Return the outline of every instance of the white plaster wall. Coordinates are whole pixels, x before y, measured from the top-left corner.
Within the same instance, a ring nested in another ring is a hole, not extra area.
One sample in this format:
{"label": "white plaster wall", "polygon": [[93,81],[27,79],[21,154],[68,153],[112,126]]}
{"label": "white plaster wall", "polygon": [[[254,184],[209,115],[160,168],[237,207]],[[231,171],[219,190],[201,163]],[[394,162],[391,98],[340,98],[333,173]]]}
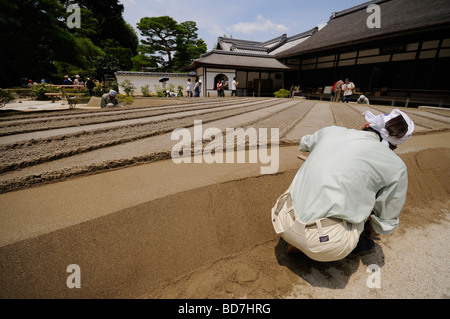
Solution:
{"label": "white plaster wall", "polygon": [[[142,86],[149,85],[149,89],[151,93],[156,94],[155,85],[162,88],[162,83],[158,81],[162,76],[143,76],[123,75],[117,74],[116,78],[119,85],[119,94],[125,94],[124,90],[120,85],[123,81],[127,79],[131,81],[136,88],[134,95],[142,95],[141,88]],[[187,85],[187,81],[190,77],[192,84],[192,90],[195,83],[195,77],[187,76],[186,77],[182,76],[172,77],[168,76],[169,80],[166,84],[166,90],[170,84],[174,85],[174,92],[177,93],[178,91],[177,87],[179,85],[183,86],[183,93]]]}

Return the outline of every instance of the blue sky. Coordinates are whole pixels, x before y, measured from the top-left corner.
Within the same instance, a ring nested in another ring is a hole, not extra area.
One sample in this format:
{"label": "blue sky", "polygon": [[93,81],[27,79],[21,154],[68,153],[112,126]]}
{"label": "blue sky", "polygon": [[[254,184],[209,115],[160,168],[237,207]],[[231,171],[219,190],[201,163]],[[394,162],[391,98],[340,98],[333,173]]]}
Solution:
{"label": "blue sky", "polygon": [[199,29],[198,34],[208,45],[208,50],[212,50],[216,43],[217,37],[225,34],[234,38],[258,41],[265,41],[285,33],[290,36],[303,32],[317,26],[324,26],[333,12],[340,11],[365,2],[365,0],[348,0],[344,1],[328,0],[242,0],[238,1],[232,0],[221,1],[207,0],[194,0],[190,1],[174,0],[120,0],[124,7],[124,19],[132,25],[140,36],[139,30],[135,27],[142,17],[154,17],[167,15],[173,18],[178,22],[195,21]]}

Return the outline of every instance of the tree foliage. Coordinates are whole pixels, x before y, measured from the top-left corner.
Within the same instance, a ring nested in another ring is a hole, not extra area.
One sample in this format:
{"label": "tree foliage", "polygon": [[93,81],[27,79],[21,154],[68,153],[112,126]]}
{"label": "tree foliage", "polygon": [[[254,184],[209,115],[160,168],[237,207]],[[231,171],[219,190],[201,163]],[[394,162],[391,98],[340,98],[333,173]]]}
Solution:
{"label": "tree foliage", "polygon": [[[65,0],[0,0],[0,59],[0,87],[20,85],[20,78],[30,78],[38,82],[42,77],[55,83],[61,83],[64,74],[88,76],[94,76],[95,67],[94,62],[106,53],[116,57],[120,69],[130,69],[132,65],[131,58],[137,54],[138,38],[133,28],[122,18],[124,7],[118,0],[104,0],[100,1],[82,0],[73,1]],[[66,22],[72,12],[67,12],[67,5],[77,3],[81,11],[81,28],[69,29]]]}
{"label": "tree foliage", "polygon": [[202,39],[198,39],[198,29],[194,21],[188,21],[179,23],[169,16],[162,16],[160,17],[146,17],[141,19],[137,26],[144,38],[141,42],[139,53],[142,56],[139,61],[145,61],[149,64],[156,65],[161,69],[168,72],[179,71],[184,67],[188,65],[196,58],[206,51],[206,44]]}
{"label": "tree foliage", "polygon": [[8,1],[0,0],[0,23],[0,86],[4,87],[18,84],[21,77],[36,78],[51,74],[57,70],[52,62],[56,60],[73,64],[81,64],[80,56],[67,53],[76,51],[75,37],[68,31],[64,21],[65,9],[57,0],[46,0],[38,1],[26,0]]}
{"label": "tree foliage", "polygon": [[107,77],[113,77],[115,71],[119,70],[119,60],[114,56],[109,54],[105,54],[105,55],[99,57],[95,59],[94,64],[94,65],[96,76],[104,81]]}
{"label": "tree foliage", "polygon": [[146,38],[140,41],[150,54],[156,54],[168,57],[167,58],[167,71],[172,72],[172,59],[173,55],[176,50],[177,37],[181,31],[181,30],[177,22],[172,18],[168,16],[163,16],[161,17],[146,17],[141,19],[137,26],[141,33]]}
{"label": "tree foliage", "polygon": [[[198,38],[196,22],[188,21],[180,23],[167,16],[141,19],[137,26],[144,38],[140,44],[134,28],[123,19],[124,6],[117,0],[104,0],[100,1],[88,0],[0,0],[0,81],[0,87],[20,86],[21,79],[26,78],[39,82],[43,78],[53,83],[62,83],[63,76],[67,74],[72,77],[79,73],[82,77],[108,77],[116,70],[140,70],[144,67],[168,71],[181,71],[196,58],[206,51],[206,43]],[[73,13],[67,10],[68,4],[78,4],[81,14],[81,28],[68,28],[67,19]]]}

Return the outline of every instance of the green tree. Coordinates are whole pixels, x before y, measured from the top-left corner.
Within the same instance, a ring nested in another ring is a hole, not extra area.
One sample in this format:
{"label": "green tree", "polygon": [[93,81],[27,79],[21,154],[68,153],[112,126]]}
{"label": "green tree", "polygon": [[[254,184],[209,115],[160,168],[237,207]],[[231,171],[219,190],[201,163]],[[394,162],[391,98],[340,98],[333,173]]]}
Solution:
{"label": "green tree", "polygon": [[66,14],[65,9],[57,0],[43,0],[39,1],[29,0],[20,0],[12,1],[0,0],[0,41],[1,45],[0,54],[0,87],[19,85],[20,79],[26,77],[38,81],[43,77],[49,78],[56,72],[55,61],[59,61],[76,65],[82,65],[82,59],[76,54],[72,53],[78,51],[74,36],[67,29],[64,18]]}
{"label": "green tree", "polygon": [[[0,87],[14,86],[19,84],[21,78],[29,78],[38,81],[42,78],[61,84],[63,74],[82,74],[91,75],[94,69],[94,62],[106,52],[118,58],[120,68],[127,69],[133,67],[131,58],[137,54],[138,38],[133,28],[122,18],[124,7],[118,0],[104,0],[100,1],[84,0],[71,1],[67,0],[0,0],[0,41],[1,45],[0,54]],[[67,12],[66,7],[72,3],[76,3],[81,9],[81,28],[69,29],[66,23],[67,19],[73,12]]]}
{"label": "green tree", "polygon": [[123,18],[123,13],[124,9],[123,5],[119,3],[119,0],[104,0],[100,1],[84,0],[59,0],[65,7],[74,2],[78,4],[81,9],[82,18],[81,21],[82,27],[78,29],[72,29],[71,31],[76,34],[80,34],[91,39],[94,44],[104,49],[110,44],[109,40],[114,40],[117,46],[130,49],[133,56],[137,54],[138,37],[134,30]]}
{"label": "green tree", "polygon": [[135,71],[142,71],[143,68],[148,68],[148,67],[157,69],[163,62],[163,61],[162,57],[153,55],[146,53],[148,52],[147,48],[142,45],[138,46],[138,55],[134,56],[131,60],[133,64],[132,70]]}
{"label": "green tree", "polygon": [[176,50],[177,37],[181,31],[181,29],[176,21],[172,18],[168,16],[163,16],[159,17],[145,17],[141,19],[137,26],[141,33],[146,38],[141,41],[143,46],[147,48],[147,52],[151,55],[159,54],[160,55],[167,56],[167,62],[165,67],[168,72],[172,72],[172,57]]}
{"label": "green tree", "polygon": [[118,70],[119,70],[119,63],[118,59],[111,55],[107,54],[103,55],[104,56],[99,57],[94,61],[94,65],[96,76],[104,81],[109,78],[115,77],[114,76],[114,72]]}
{"label": "green tree", "polygon": [[198,39],[198,35],[197,33],[198,29],[194,21],[187,21],[180,24],[180,31],[177,37],[177,43],[176,52],[174,56],[174,69],[181,71],[185,67],[191,64],[194,60],[207,51],[207,45],[202,39]]}
{"label": "green tree", "polygon": [[109,54],[115,57],[119,62],[118,67],[119,65],[119,69],[124,70],[129,70],[131,69],[133,65],[132,61],[133,53],[131,49],[130,48],[122,47],[117,40],[107,39],[109,40],[105,42],[105,46],[106,45],[104,49],[105,53]]}
{"label": "green tree", "polygon": [[137,26],[142,35],[146,38],[141,40],[140,53],[141,57],[135,59],[139,61],[146,61],[150,64],[155,62],[164,70],[170,72],[174,70],[180,71],[207,50],[206,44],[202,39],[198,39],[198,29],[194,21],[187,21],[179,24],[172,18],[168,16],[160,17],[146,17],[141,19]]}

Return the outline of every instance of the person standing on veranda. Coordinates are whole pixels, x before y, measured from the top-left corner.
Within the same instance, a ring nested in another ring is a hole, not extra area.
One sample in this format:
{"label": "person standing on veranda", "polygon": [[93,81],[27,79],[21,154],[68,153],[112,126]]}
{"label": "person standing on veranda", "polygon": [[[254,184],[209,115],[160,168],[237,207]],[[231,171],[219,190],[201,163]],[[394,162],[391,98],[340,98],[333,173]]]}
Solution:
{"label": "person standing on veranda", "polygon": [[237,87],[239,83],[239,82],[236,81],[236,77],[234,77],[231,85],[231,96],[233,96],[233,94],[236,98],[237,96]]}
{"label": "person standing on veranda", "polygon": [[355,88],[355,86],[353,82],[349,82],[351,81],[347,78],[346,77],[345,82],[342,86],[343,96],[342,102],[348,103],[349,102]]}

